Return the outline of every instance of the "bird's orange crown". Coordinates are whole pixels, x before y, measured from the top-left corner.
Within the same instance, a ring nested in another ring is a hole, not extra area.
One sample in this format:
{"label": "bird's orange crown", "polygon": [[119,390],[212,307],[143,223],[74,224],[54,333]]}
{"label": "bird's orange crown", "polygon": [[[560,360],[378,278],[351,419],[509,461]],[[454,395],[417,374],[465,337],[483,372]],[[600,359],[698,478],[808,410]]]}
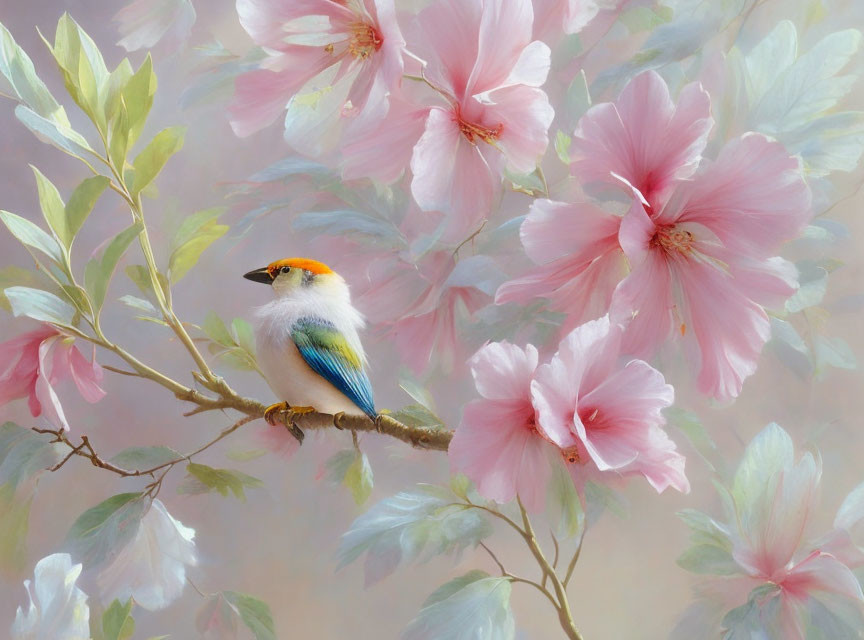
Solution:
{"label": "bird's orange crown", "polygon": [[285,266],[305,270],[317,275],[329,274],[334,273],[332,269],[324,263],[312,259],[304,258],[294,257],[280,260],[272,263],[267,267],[267,271],[272,275],[277,274],[280,269]]}

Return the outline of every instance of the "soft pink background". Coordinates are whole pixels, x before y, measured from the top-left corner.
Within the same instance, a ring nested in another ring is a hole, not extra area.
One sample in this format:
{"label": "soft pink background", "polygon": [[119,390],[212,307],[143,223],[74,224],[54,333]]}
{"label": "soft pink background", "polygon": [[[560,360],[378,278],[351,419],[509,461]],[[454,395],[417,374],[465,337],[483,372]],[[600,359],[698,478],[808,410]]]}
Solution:
{"label": "soft pink background", "polygon": [[[359,512],[346,490],[315,479],[321,464],[335,449],[350,446],[349,435],[333,432],[310,437],[300,453],[288,462],[272,455],[242,464],[224,458],[225,451],[255,449],[254,426],[201,457],[201,462],[239,468],[266,480],[266,489],[250,491],[246,503],[217,496],[179,497],[173,491],[182,474],[176,470],[160,496],[174,516],[196,530],[202,563],[190,575],[202,591],[229,589],[255,594],[271,604],[280,638],[397,637],[430,592],[447,579],[477,567],[495,572],[483,550],[401,569],[377,586],[364,590],[361,562],[335,574],[334,558],[341,534]],[[644,483],[633,483],[625,493],[632,510],[626,521],[607,514],[587,535],[584,551],[569,591],[577,624],[587,638],[665,638],[689,600],[693,577],[677,567],[674,558],[687,547],[687,530],[674,514],[683,507],[718,509],[706,466],[694,454],[687,458],[693,492],[685,497],[670,491],[659,497]],[[697,405],[726,459],[733,465],[748,440],[769,421],[778,421],[802,447],[810,442],[820,448],[825,466],[822,505],[813,529],[826,528],[843,496],[864,478],[863,380],[859,372],[831,370],[819,383],[804,383],[767,353],[736,405],[718,409]],[[154,54],[160,86],[148,129],[150,136],[165,125],[188,125],[185,150],[174,159],[158,182],[160,197],[145,204],[155,246],[163,249],[180,216],[221,203],[224,191],[220,183],[241,179],[287,154],[278,125],[243,141],[231,133],[222,107],[181,111],[176,103],[196,59],[191,46],[175,55],[159,47]],[[182,418],[183,406],[154,385],[108,374],[106,400],[90,407],[73,393],[61,393],[73,433],[85,433],[108,455],[132,444],[165,444],[188,451],[231,422],[220,414]],[[246,237],[222,240],[175,290],[180,317],[196,323],[212,308],[225,317],[250,317],[250,308],[265,301],[269,292],[241,279],[242,273],[279,257],[305,254],[302,238],[293,237],[279,213],[262,220]],[[34,59],[38,71],[59,98],[63,86],[35,27],[51,38],[60,13],[68,10],[99,44],[112,68],[123,56],[111,17],[120,3],[106,0],[0,0],[0,19]],[[115,493],[134,490],[142,483],[117,478],[74,459],[59,472],[43,477],[33,510],[28,565],[58,549],[70,524],[84,509]],[[28,163],[38,166],[66,195],[87,173],[77,161],[38,141],[14,118],[12,101],[0,99],[0,207],[39,220],[35,187]],[[443,482],[449,469],[444,454],[415,452],[401,444],[370,435],[363,443],[375,470],[374,502],[416,482]],[[134,320],[122,305],[108,305],[105,330],[145,360],[183,380],[191,366],[165,330]],[[861,193],[839,205],[831,215],[848,225],[853,233],[836,254],[847,265],[832,276],[826,304],[862,290],[862,197]],[[168,633],[174,638],[194,638],[194,616],[202,601],[192,588],[164,613],[138,612],[138,637]],[[191,42],[199,45],[216,38],[241,49],[247,44],[229,0],[211,0],[196,5],[199,16]],[[531,589],[516,585],[512,602],[522,638],[559,638],[560,628],[547,602]],[[76,247],[79,266],[98,243],[128,224],[128,213],[110,192],[102,199]],[[410,401],[395,387],[395,356],[387,344],[370,342],[378,406],[397,407]],[[515,536],[501,529],[489,542],[515,574],[536,575],[536,567]],[[826,332],[847,339],[859,357],[864,353],[861,313],[857,311],[831,317]],[[0,629],[9,628],[16,606],[26,602],[20,575],[0,580]],[[435,393],[443,416],[454,426],[470,389],[440,387]],[[0,265],[29,265],[27,255],[5,231],[0,232]],[[237,389],[265,400],[271,394],[254,375],[224,370]],[[0,409],[0,419],[33,424],[22,402]],[[0,337],[6,340],[31,324],[0,315]],[[112,286],[108,300],[134,291],[121,273]],[[838,179],[838,194],[854,191],[856,177]],[[64,100],[74,124],[85,127],[68,100]],[[861,109],[861,92],[848,103]]]}

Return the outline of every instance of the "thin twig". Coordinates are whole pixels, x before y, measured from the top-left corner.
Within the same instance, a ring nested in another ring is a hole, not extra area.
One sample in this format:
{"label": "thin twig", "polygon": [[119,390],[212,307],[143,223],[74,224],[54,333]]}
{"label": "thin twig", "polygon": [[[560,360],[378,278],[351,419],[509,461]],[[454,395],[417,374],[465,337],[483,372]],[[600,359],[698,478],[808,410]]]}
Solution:
{"label": "thin twig", "polygon": [[484,542],[480,541],[479,544],[490,556],[499,568],[502,576],[509,575],[503,565],[492,550],[487,546]]}
{"label": "thin twig", "polygon": [[577,548],[568,566],[563,582],[564,588],[568,585],[580,556],[585,534],[585,528],[583,528]]}

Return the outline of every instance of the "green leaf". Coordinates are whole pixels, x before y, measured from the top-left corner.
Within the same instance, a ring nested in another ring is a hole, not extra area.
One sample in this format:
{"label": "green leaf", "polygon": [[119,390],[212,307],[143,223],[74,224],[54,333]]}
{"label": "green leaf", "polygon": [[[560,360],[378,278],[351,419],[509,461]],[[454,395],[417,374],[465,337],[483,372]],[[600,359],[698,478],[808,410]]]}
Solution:
{"label": "green leaf", "polygon": [[550,514],[550,523],[557,523],[557,535],[562,538],[568,538],[582,534],[585,524],[585,516],[577,490],[571,477],[562,461],[556,460],[552,465],[552,474],[548,486],[548,494],[547,503]]}
{"label": "green leaf", "polygon": [[25,218],[7,211],[0,211],[0,218],[9,230],[22,244],[40,251],[47,255],[58,265],[63,264],[63,260],[61,248],[55,239],[36,225]]}
{"label": "green leaf", "polygon": [[253,634],[256,640],[276,640],[275,628],[270,608],[265,602],[246,594],[232,591],[225,591],[221,593],[229,604],[235,607],[239,614],[242,621]]}
{"label": "green leaf", "polygon": [[67,90],[74,100],[91,119],[103,135],[107,135],[105,108],[105,102],[108,90],[109,74],[101,54],[95,43],[89,36],[68,14],[64,13],[58,22],[53,48],[49,46],[61,70]]}
{"label": "green leaf", "polygon": [[103,252],[101,258],[92,258],[85,267],[85,285],[90,295],[97,313],[103,306],[107,292],[108,286],[119,261],[134,240],[140,233],[144,225],[139,221],[128,227],[114,237]]}
{"label": "green leaf", "polygon": [[11,307],[5,295],[5,289],[15,286],[24,286],[30,288],[41,288],[42,283],[35,273],[17,266],[11,265],[4,268],[0,269],[0,307],[11,313]]}
{"label": "green leaf", "polygon": [[250,323],[241,318],[234,318],[232,321],[232,336],[240,348],[254,356],[256,352],[256,345],[254,331]]}
{"label": "green leaf", "polygon": [[424,407],[434,414],[436,410],[433,397],[429,391],[406,369],[400,371],[399,386],[420,405]]}
{"label": "green leaf", "polygon": [[424,640],[428,638],[446,638],[450,640],[474,640],[478,638],[486,638],[498,640],[512,640],[515,635],[515,625],[510,606],[511,584],[508,578],[494,578],[483,572],[475,570],[444,584],[431,594],[416,618],[410,624],[403,635],[404,640]]}
{"label": "green leaf", "polygon": [[685,509],[676,513],[691,530],[691,542],[695,545],[712,545],[731,552],[733,547],[729,531],[722,525],[707,515],[694,509]]}
{"label": "green leaf", "polygon": [[693,573],[719,575],[730,575],[741,572],[740,567],[736,564],[729,551],[713,545],[701,544],[690,548],[677,558],[677,564],[684,569]]}
{"label": "green leaf", "polygon": [[137,141],[143,128],[153,103],[154,97],[157,87],[157,80],[153,68],[151,56],[148,52],[145,59],[130,80],[123,92],[123,101],[127,108],[129,129],[129,143],[130,148]]}
{"label": "green leaf", "polygon": [[173,249],[169,261],[169,276],[172,283],[179,281],[197,262],[205,250],[215,241],[223,236],[230,228],[226,225],[217,224],[216,220],[223,210],[219,209],[209,209],[192,215],[185,219],[172,242]]}
{"label": "green leaf", "polygon": [[75,237],[92,211],[96,203],[111,182],[106,176],[93,176],[82,181],[72,193],[65,207],[66,228],[69,234],[69,238],[66,244],[67,248],[71,245]]}
{"label": "green leaf", "polygon": [[24,497],[17,497],[14,488],[8,484],[0,484],[0,568],[10,573],[15,574],[22,572],[29,564],[27,553],[27,536],[29,528],[29,518],[32,496]]}
{"label": "green leaf", "polygon": [[857,359],[850,345],[844,339],[837,337],[831,338],[826,336],[816,335],[814,339],[814,355],[816,363],[816,373],[817,377],[823,376],[827,367],[832,367],[849,370],[853,370],[857,368]]}
{"label": "green leaf", "polygon": [[88,566],[97,565],[113,557],[114,553],[131,541],[137,532],[141,519],[149,509],[149,501],[142,499],[143,493],[125,493],[115,495],[86,511],[74,522],[67,535],[65,546],[75,558]]}
{"label": "green leaf", "polygon": [[11,306],[14,316],[26,316],[36,320],[67,326],[71,326],[76,313],[75,309],[55,295],[45,291],[24,287],[17,286],[5,289],[5,294]]}
{"label": "green leaf", "polygon": [[132,66],[128,58],[124,58],[110,74],[109,76],[106,94],[105,107],[106,120],[109,122],[113,121],[117,116],[122,103],[122,93],[133,75],[133,71]]}
{"label": "green leaf", "polygon": [[34,166],[30,166],[36,178],[39,201],[44,218],[62,244],[68,248],[71,243],[71,239],[65,215],[65,205],[55,185]]}
{"label": "green leaf", "polygon": [[215,491],[226,498],[231,493],[237,498],[245,501],[245,493],[244,488],[258,488],[263,486],[263,482],[256,478],[235,470],[220,468],[215,468],[205,465],[191,462],[187,467],[188,476],[185,482],[177,489],[181,493],[197,494]]}
{"label": "green leaf", "polygon": [[560,130],[558,130],[556,136],[554,145],[556,153],[561,162],[566,165],[569,166],[571,162],[570,155],[570,147],[572,143],[572,138]]}
{"label": "green leaf", "polygon": [[28,562],[26,543],[30,508],[39,476],[44,470],[54,465],[62,459],[64,453],[62,444],[50,442],[47,438],[8,421],[0,427],[0,568],[15,572],[21,571]]}
{"label": "green leaf", "polygon": [[221,318],[215,312],[211,311],[206,314],[204,321],[201,326],[206,335],[215,342],[223,346],[228,347],[236,346],[236,343]]}
{"label": "green leaf", "polygon": [[401,561],[408,562],[443,554],[457,552],[478,542],[492,533],[492,529],[484,514],[479,510],[459,503],[458,497],[448,489],[431,485],[418,485],[414,491],[401,493],[377,503],[355,520],[343,536],[338,555],[338,567],[343,567],[369,552],[364,567],[367,584],[380,580],[394,570]]}
{"label": "green leaf", "polygon": [[171,156],[180,150],[183,146],[185,127],[170,127],[159,132],[141,152],[134,161],[133,166],[135,174],[131,195],[135,197],[151,183],[159,174]]}
{"label": "green leaf", "polygon": [[177,451],[167,446],[146,446],[140,447],[136,446],[125,449],[110,459],[110,462],[124,469],[131,471],[148,469],[162,465],[175,460],[182,459],[183,455]]}
{"label": "green leaf", "polygon": [[69,125],[45,118],[23,105],[18,105],[15,109],[15,115],[38,139],[59,149],[77,158],[84,158],[90,155],[96,155],[92,148],[84,137],[72,129]]}
{"label": "green leaf", "polygon": [[127,640],[134,634],[135,628],[135,623],[131,613],[133,602],[131,598],[124,604],[115,599],[103,614],[102,619],[102,630],[105,640]]}
{"label": "green leaf", "polygon": [[692,412],[676,406],[672,406],[662,410],[670,424],[676,428],[684,434],[711,470],[721,473],[725,473],[725,466],[722,457],[719,453],[716,445],[709,435],[698,415]]}
{"label": "green leaf", "polygon": [[239,613],[235,607],[228,602],[223,593],[218,593],[209,597],[196,615],[196,628],[203,638],[211,638],[228,640],[237,638]]}
{"label": "green leaf", "polygon": [[444,424],[442,420],[424,406],[417,404],[411,404],[391,414],[392,418],[410,427],[444,428]]}
{"label": "green leaf", "polygon": [[351,492],[355,502],[359,506],[365,503],[371,494],[373,487],[373,473],[367,457],[364,452],[356,451],[353,461],[346,471],[342,482]]}
{"label": "green leaf", "polygon": [[38,115],[68,126],[69,122],[64,109],[56,101],[42,80],[37,76],[33,63],[29,57],[17,44],[7,29],[0,23],[0,72],[8,81],[16,95]]}

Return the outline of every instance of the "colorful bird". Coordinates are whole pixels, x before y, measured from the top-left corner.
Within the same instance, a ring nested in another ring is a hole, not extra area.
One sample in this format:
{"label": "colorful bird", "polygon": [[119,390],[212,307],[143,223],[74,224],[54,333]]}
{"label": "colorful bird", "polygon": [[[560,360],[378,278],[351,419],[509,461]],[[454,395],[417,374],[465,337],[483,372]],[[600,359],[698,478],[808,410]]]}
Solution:
{"label": "colorful bird", "polygon": [[[375,421],[376,415],[370,381],[365,370],[366,357],[357,331],[364,326],[363,316],[352,306],[348,287],[343,278],[321,262],[303,258],[287,258],[244,274],[245,279],[271,285],[276,298],[256,311],[256,334],[259,365],[266,376],[268,384],[282,401],[267,408],[264,418],[271,424],[276,424],[276,414],[287,415],[290,425],[298,417],[315,411],[333,415],[336,426],[345,415],[366,415]],[[302,442],[303,433],[295,425],[291,432]]]}

